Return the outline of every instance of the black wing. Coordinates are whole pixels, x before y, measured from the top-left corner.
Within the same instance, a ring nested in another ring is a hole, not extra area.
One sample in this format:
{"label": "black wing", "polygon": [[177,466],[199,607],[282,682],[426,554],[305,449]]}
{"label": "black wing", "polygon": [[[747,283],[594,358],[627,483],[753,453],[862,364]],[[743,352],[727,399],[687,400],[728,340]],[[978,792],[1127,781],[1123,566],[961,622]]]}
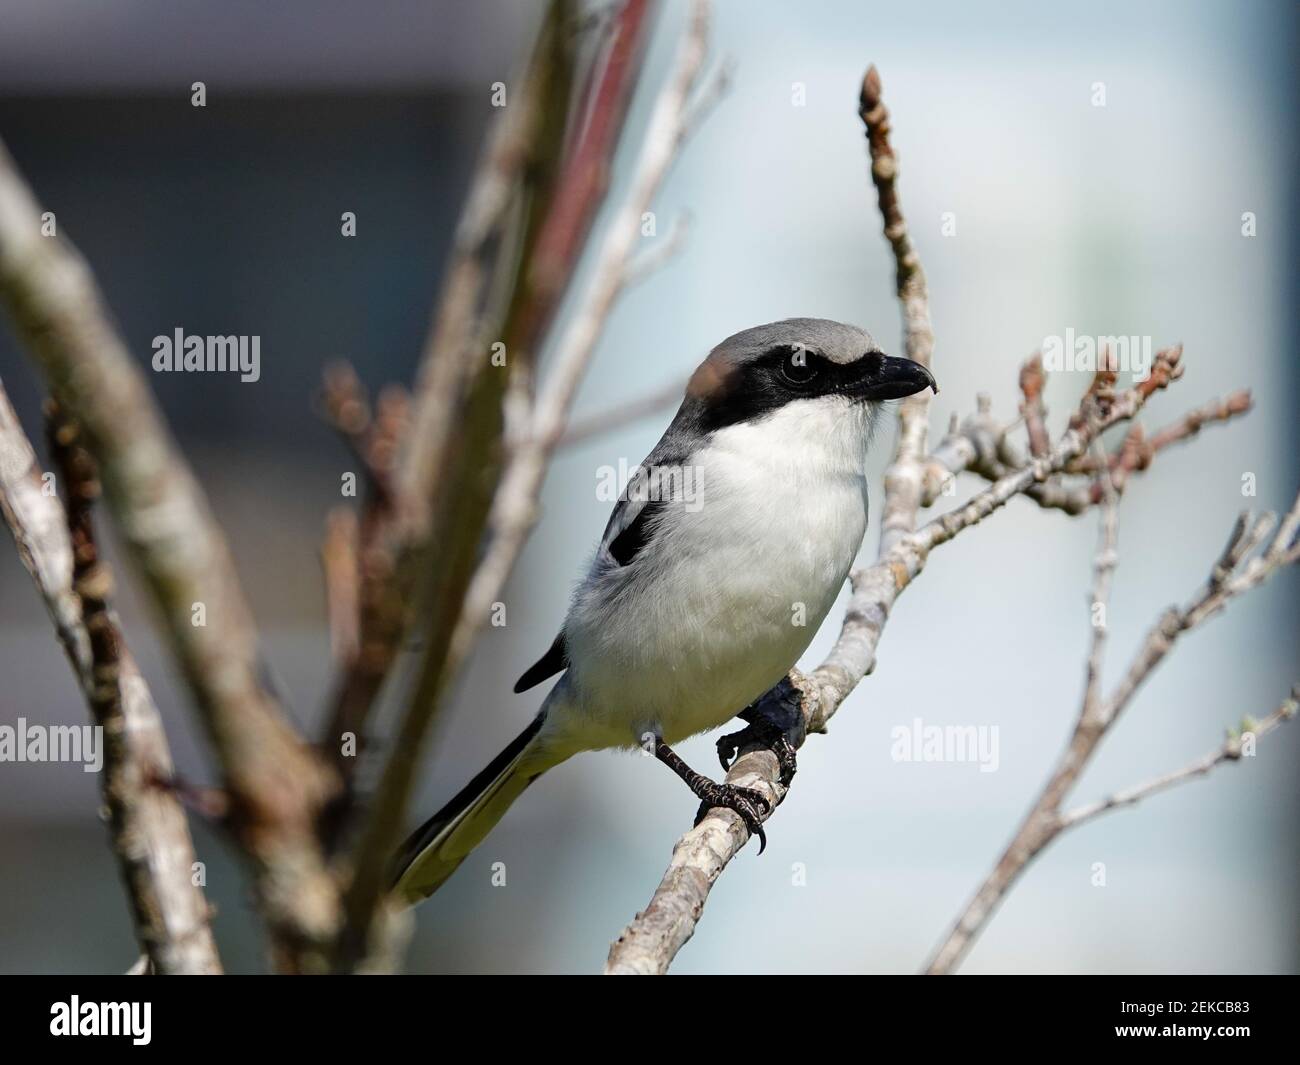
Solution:
{"label": "black wing", "polygon": [[[665,502],[656,500],[639,503],[624,503],[619,505],[629,513],[620,514],[616,511],[602,546],[620,567],[629,565],[650,539],[652,519],[664,509]],[[614,532],[615,518],[621,518],[621,529]]]}
{"label": "black wing", "polygon": [[[642,501],[622,500],[615,508],[601,543],[600,554],[607,555],[620,567],[628,565],[649,540],[651,531],[651,521],[666,505],[660,501]],[[563,671],[569,665],[562,631],[544,655],[518,679],[514,687],[514,693],[521,693]]]}
{"label": "black wing", "polygon": [[514,693],[524,692],[567,668],[568,664],[563,632],[561,632],[541,659],[528,669],[519,679],[514,686]]}

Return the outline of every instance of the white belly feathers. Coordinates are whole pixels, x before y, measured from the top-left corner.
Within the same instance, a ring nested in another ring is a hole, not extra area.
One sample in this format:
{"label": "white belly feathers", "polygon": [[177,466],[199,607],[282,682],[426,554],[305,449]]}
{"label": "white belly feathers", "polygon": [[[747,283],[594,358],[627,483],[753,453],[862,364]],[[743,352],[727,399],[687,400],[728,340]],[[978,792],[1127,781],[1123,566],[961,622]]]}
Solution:
{"label": "white belly feathers", "polygon": [[[836,397],[787,404],[759,423],[742,423],[717,431],[691,461],[700,495],[698,506],[673,506],[659,521],[654,537],[629,564],[589,580],[577,593],[564,628],[570,665],[563,716],[580,719],[584,745],[634,745],[645,732],[658,732],[668,744],[724,723],[780,680],[804,652],[837,597],[866,531],[867,506],[864,462],[870,428],[867,410]],[[556,719],[547,730],[570,731]]]}

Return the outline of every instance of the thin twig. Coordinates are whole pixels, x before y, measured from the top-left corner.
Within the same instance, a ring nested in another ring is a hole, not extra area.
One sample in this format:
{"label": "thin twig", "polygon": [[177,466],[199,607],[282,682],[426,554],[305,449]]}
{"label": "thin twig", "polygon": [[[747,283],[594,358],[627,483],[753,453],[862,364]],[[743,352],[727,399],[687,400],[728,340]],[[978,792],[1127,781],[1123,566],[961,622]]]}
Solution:
{"label": "thin twig", "polygon": [[1218,749],[1183,767],[1130,788],[1118,791],[1102,799],[1080,806],[1061,815],[1058,819],[1059,830],[1063,831],[1080,825],[1113,810],[1134,805],[1151,796],[1210,773],[1216,767],[1227,762],[1239,761],[1244,755],[1244,749],[1248,736],[1256,740],[1295,717],[1300,703],[1300,683],[1296,683],[1288,697],[1273,711],[1260,721],[1246,720],[1239,731],[1232,731]]}
{"label": "thin twig", "polygon": [[[1224,423],[1249,411],[1252,403],[1249,391],[1239,391],[1190,411],[1148,439],[1137,424],[1131,427],[1122,444],[1102,460],[1092,454],[1082,455],[1061,472],[1031,487],[1024,495],[1045,509],[1058,509],[1072,515],[1083,514],[1101,501],[1103,487],[1094,476],[1103,460],[1109,465],[1115,490],[1122,493],[1131,474],[1146,471],[1160,452],[1194,437],[1204,425]],[[922,504],[929,507],[940,497],[944,488],[956,474],[969,471],[993,482],[1026,465],[1027,460],[1016,448],[1008,436],[1014,424],[1002,424],[993,419],[983,401],[978,412],[959,425],[954,426],[924,462]],[[1089,475],[1087,480],[1071,480],[1069,475]],[[1022,386],[1026,370],[1033,360],[1022,369]]]}
{"label": "thin twig", "polygon": [[[906,356],[927,367],[931,366],[934,342],[926,276],[912,242],[899,202],[896,184],[898,171],[897,157],[890,142],[891,122],[881,96],[881,79],[874,64],[865,75],[860,94],[859,115],[865,127],[871,161],[871,176],[876,188],[885,234],[893,252],[896,268],[896,288],[903,316]],[[921,502],[931,392],[923,390],[900,402],[898,413],[898,439],[894,457],[884,476],[885,495],[882,509],[879,557],[883,557],[898,540],[914,528]]]}

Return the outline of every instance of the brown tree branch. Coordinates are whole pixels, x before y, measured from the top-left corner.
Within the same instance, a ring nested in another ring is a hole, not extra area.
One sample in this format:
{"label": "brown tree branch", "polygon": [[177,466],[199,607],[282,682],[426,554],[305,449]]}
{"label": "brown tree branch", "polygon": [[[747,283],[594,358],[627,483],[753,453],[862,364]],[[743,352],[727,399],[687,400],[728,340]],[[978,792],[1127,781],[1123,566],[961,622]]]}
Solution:
{"label": "brown tree branch", "polygon": [[209,924],[209,907],[202,891],[193,881],[195,854],[184,812],[172,795],[153,786],[154,779],[172,775],[172,761],[161,719],[150,691],[122,639],[106,599],[112,579],[95,546],[88,510],[99,489],[85,450],[71,448],[67,426],[57,432],[64,452],[63,490],[71,505],[66,513],[55,494],[47,491],[34,453],[0,385],[0,512],[14,537],[19,556],[37,586],[97,724],[103,729],[104,764],[102,782],[113,848],[126,887],[138,940],[153,971],[162,974],[209,974],[222,972]]}
{"label": "brown tree branch", "polygon": [[[345,674],[324,742],[334,753],[349,786],[326,826],[331,847],[352,844],[339,858],[346,919],[334,952],[335,969],[370,968],[374,957],[393,956],[390,932],[397,926],[380,907],[387,887],[389,855],[401,829],[406,803],[429,729],[444,694],[448,645],[480,544],[494,488],[500,476],[505,400],[519,374],[528,374],[543,328],[553,308],[551,292],[533,282],[530,265],[548,214],[563,191],[559,184],[572,74],[571,4],[560,0],[551,5],[524,78],[495,125],[471,185],[434,322],[418,374],[411,425],[398,462],[394,520],[381,527],[374,554],[384,563],[370,591],[363,564],[363,603],[379,603],[378,627],[362,622],[364,675]],[[341,742],[348,731],[357,735],[415,617],[420,620],[423,649],[407,706],[391,744],[375,796],[364,806],[354,805],[352,765]],[[505,354],[504,366],[491,358],[494,344]]]}
{"label": "brown tree branch", "polygon": [[[407,429],[396,450],[390,509],[363,532],[359,563],[359,653],[337,680],[321,744],[345,785],[327,820],[327,839],[332,849],[340,846],[354,810],[353,780],[358,758],[348,754],[347,735],[361,741],[372,706],[402,649],[413,618],[459,607],[460,596],[451,585],[464,578],[465,557],[473,557],[499,459],[500,403],[508,375],[491,363],[491,345],[504,342],[509,366],[526,365],[530,343],[511,332],[503,303],[521,290],[519,258],[536,236],[558,167],[570,87],[569,2],[552,2],[527,69],[492,127],[470,185],[417,373]],[[436,561],[430,556],[433,543],[441,545]],[[528,319],[539,322],[546,316],[529,311]]]}

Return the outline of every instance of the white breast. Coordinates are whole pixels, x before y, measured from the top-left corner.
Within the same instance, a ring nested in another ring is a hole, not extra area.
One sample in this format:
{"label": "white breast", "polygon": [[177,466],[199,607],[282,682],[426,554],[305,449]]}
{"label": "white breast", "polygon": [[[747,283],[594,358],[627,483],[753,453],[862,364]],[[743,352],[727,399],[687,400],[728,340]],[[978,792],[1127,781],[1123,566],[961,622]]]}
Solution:
{"label": "white breast", "polygon": [[864,462],[870,427],[870,408],[834,397],[790,403],[762,420],[720,429],[691,460],[700,494],[698,507],[674,507],[652,542],[628,565],[587,581],[576,597],[564,628],[571,667],[563,710],[547,729],[568,732],[574,749],[635,744],[647,731],[659,732],[669,744],[722,724],[779,681],[805,650],[839,593],[866,531],[867,501]]}

